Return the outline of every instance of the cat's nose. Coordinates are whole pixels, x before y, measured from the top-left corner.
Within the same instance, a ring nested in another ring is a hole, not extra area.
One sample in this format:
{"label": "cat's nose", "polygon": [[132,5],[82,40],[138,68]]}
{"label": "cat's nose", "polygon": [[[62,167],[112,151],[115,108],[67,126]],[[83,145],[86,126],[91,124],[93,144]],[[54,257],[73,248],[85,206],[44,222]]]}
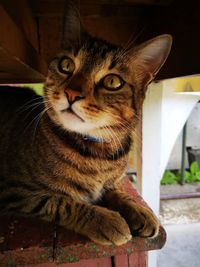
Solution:
{"label": "cat's nose", "polygon": [[73,90],[69,88],[66,88],[64,91],[70,105],[71,105],[75,102],[77,101],[85,98],[81,93],[81,92]]}

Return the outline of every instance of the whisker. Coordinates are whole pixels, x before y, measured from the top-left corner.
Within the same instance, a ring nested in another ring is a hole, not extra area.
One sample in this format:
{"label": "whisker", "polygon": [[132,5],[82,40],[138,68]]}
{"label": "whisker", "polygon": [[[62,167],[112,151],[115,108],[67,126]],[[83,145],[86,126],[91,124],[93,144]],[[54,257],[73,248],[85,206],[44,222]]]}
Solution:
{"label": "whisker", "polygon": [[41,101],[43,102],[34,103],[36,104],[29,105],[29,107],[28,107],[22,111],[20,112],[24,112],[28,110],[30,111],[28,112],[27,112],[25,117],[24,118],[25,121],[30,115],[30,114],[41,107],[42,108],[45,102]]}
{"label": "whisker", "polygon": [[[41,109],[43,110],[38,113],[34,117],[28,124],[24,129],[25,130],[21,133],[23,134],[25,133],[27,129],[31,126],[38,117],[39,115],[40,117],[40,114],[44,113],[51,108],[52,108],[50,105],[50,107],[46,108],[48,107]],[[26,115],[24,119],[25,121],[29,115],[30,117],[31,112],[34,112],[35,109],[39,107],[37,106],[33,108],[26,114]],[[40,106],[41,104],[45,104],[43,103],[39,103],[38,105]]]}
{"label": "whisker", "polygon": [[41,97],[37,97],[28,101],[21,106],[16,110],[16,112],[20,112],[21,110],[22,109],[30,104],[35,101],[38,101],[40,98],[40,101],[42,97],[40,96]]}
{"label": "whisker", "polygon": [[115,138],[115,139],[117,143],[117,153],[118,155],[120,148],[122,152],[123,150],[124,152],[124,149],[121,142],[120,138],[118,136],[119,132],[118,135],[110,126],[109,128],[110,130]]}
{"label": "whisker", "polygon": [[[131,135],[133,140],[134,145],[136,148],[137,152],[140,152],[137,147],[137,143],[141,143],[141,138],[136,131],[136,127],[135,129],[132,124],[130,126],[127,121],[123,121],[121,117],[118,115],[110,113],[109,110],[104,110],[104,112],[109,113],[111,117],[112,115],[113,120],[113,124],[116,124],[121,127],[121,131],[123,132],[124,131],[123,135],[126,134]],[[142,119],[136,115],[134,116],[137,117],[138,121]]]}
{"label": "whisker", "polygon": [[[106,132],[108,135],[109,137],[110,135],[111,143],[111,150],[119,152],[118,151],[118,147],[115,139],[112,132],[110,130],[109,126],[105,126],[104,130],[106,130]],[[114,153],[113,156],[114,157]],[[114,160],[114,158],[112,159]]]}
{"label": "whisker", "polygon": [[37,115],[33,121],[33,123],[35,123],[34,131],[33,134],[33,140],[34,140],[36,133],[37,128],[39,124],[39,123],[46,112],[52,108],[53,107],[48,107],[50,108],[46,108],[41,112]]}

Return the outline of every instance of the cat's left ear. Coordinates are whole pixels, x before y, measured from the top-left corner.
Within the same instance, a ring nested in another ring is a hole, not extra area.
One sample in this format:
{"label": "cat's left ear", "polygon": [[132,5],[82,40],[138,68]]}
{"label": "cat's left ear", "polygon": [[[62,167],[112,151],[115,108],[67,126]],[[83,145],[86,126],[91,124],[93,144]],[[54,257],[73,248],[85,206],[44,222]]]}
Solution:
{"label": "cat's left ear", "polygon": [[71,45],[74,47],[81,45],[82,40],[84,39],[87,34],[82,25],[81,19],[80,17],[80,13],[77,6],[75,5],[74,1],[70,0],[65,0],[63,22],[63,30],[62,37],[61,48],[64,49]]}
{"label": "cat's left ear", "polygon": [[147,86],[154,78],[164,63],[168,56],[171,48],[172,43],[172,39],[171,35],[164,34],[150,40],[137,47],[131,57],[131,64],[133,68],[134,78],[138,89],[145,89]]}

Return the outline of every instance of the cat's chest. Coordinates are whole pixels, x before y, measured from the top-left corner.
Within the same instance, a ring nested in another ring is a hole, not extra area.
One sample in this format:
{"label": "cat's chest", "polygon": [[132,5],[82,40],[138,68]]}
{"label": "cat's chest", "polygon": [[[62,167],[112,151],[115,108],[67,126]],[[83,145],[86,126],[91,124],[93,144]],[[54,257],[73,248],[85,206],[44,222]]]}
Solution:
{"label": "cat's chest", "polygon": [[55,188],[70,195],[75,199],[84,201],[89,202],[95,202],[99,200],[103,195],[105,191],[108,187],[114,187],[115,183],[120,179],[124,171],[124,162],[119,162],[116,164],[112,162],[108,163],[104,162],[98,162],[98,164],[90,162],[84,161],[79,169],[65,166],[65,168],[62,168],[62,175],[58,176],[58,179],[54,183]]}
{"label": "cat's chest", "polygon": [[55,190],[64,193],[71,196],[74,200],[88,202],[90,203],[95,202],[102,197],[104,190],[104,181],[99,179],[95,179],[95,177],[84,177],[84,176],[81,178],[74,175],[68,176],[70,175],[65,175],[65,177],[62,176],[62,178],[58,177],[56,181],[54,181],[53,185],[52,185]]}

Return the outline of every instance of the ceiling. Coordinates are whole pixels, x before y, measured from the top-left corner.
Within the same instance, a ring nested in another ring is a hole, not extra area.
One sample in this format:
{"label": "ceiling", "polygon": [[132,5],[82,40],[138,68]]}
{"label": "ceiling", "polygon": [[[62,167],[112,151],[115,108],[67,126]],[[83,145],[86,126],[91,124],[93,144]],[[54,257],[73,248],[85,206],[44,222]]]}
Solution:
{"label": "ceiling", "polygon": [[[195,74],[200,72],[200,39],[199,35],[200,21],[199,11],[200,9],[200,1],[194,0],[187,1],[173,0],[109,0],[101,0],[97,1],[87,0],[77,0],[76,3],[79,9],[85,28],[91,33],[112,42],[124,45],[131,41],[136,44],[155,36],[164,33],[172,34],[174,40],[172,50],[168,60],[159,74],[158,78],[166,78],[186,75]],[[59,50],[61,38],[64,4],[64,0],[21,0],[17,1],[7,0],[1,0],[0,5],[0,23],[5,26],[0,28],[0,82],[6,82],[9,80],[16,82],[30,81],[35,82],[42,81],[46,71],[46,62]]]}

